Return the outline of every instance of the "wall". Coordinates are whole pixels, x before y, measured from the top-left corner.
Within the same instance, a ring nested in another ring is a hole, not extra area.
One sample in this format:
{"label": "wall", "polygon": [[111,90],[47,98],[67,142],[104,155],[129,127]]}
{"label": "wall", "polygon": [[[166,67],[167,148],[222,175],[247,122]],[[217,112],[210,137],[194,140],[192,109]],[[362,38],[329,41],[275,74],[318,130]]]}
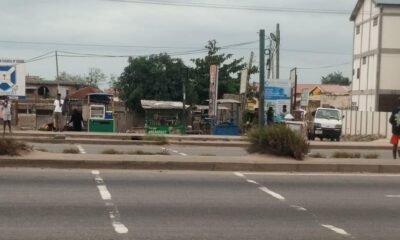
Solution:
{"label": "wall", "polygon": [[379,112],[357,111],[352,111],[342,111],[344,118],[343,120],[342,135],[380,135],[387,138],[391,136],[391,125],[389,124],[389,120],[391,113],[389,112]]}

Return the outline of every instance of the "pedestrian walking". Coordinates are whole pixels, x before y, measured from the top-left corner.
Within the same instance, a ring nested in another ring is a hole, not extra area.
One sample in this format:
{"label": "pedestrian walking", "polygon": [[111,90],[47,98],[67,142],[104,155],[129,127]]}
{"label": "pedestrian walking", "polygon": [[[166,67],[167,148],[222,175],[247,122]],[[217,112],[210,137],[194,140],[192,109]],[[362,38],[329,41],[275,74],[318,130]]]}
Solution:
{"label": "pedestrian walking", "polygon": [[64,102],[65,101],[61,99],[61,93],[60,95],[58,92],[57,97],[54,101],[54,111],[53,115],[54,121],[54,125],[55,131],[61,131],[63,130],[62,119],[62,111]]}
{"label": "pedestrian walking", "polygon": [[8,125],[10,134],[12,133],[11,126],[11,103],[7,97],[2,104],[2,108],[1,113],[2,111],[3,127],[3,136],[5,133],[6,129],[6,125]]}
{"label": "pedestrian walking", "polygon": [[[397,100],[397,108],[393,110],[391,115],[389,121],[392,126],[392,135],[390,143],[393,145],[393,158],[396,159],[397,157],[398,149],[398,145],[400,137],[400,96]],[[400,151],[399,154],[400,156]]]}
{"label": "pedestrian walking", "polygon": [[69,122],[69,124],[72,123],[74,131],[80,131],[82,130],[83,122],[83,118],[81,113],[75,108],[74,108],[72,113],[71,118]]}
{"label": "pedestrian walking", "polygon": [[272,107],[268,107],[270,108],[267,110],[267,125],[272,125],[274,122],[274,112]]}

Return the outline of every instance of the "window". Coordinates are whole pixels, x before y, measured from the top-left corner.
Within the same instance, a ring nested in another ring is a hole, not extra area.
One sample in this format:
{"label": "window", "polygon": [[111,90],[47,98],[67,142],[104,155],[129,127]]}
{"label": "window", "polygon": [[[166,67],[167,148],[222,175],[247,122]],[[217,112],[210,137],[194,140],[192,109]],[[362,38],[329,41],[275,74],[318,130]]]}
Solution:
{"label": "window", "polygon": [[360,79],[360,68],[357,68],[357,79]]}
{"label": "window", "polygon": [[373,26],[377,26],[378,24],[378,17],[374,17],[373,20]]}
{"label": "window", "polygon": [[365,65],[367,61],[367,57],[363,57],[362,61],[363,65]]}
{"label": "window", "polygon": [[357,35],[360,34],[361,28],[361,26],[356,26],[356,33]]}

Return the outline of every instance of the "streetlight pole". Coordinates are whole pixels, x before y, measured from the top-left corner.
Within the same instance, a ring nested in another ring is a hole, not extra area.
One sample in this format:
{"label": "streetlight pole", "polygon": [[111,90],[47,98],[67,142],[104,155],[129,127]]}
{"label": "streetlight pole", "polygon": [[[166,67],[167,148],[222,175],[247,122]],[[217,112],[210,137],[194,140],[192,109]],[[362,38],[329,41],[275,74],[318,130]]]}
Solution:
{"label": "streetlight pole", "polygon": [[259,80],[259,107],[258,111],[259,127],[260,127],[264,126],[265,122],[264,113],[265,112],[264,105],[264,99],[265,89],[264,91],[265,85],[265,30],[261,29],[259,34],[260,46],[260,50],[259,54],[260,58],[260,62],[259,67],[260,65]]}
{"label": "streetlight pole", "polygon": [[188,81],[189,77],[189,68],[185,68],[185,76],[182,77],[182,100],[183,108],[182,123],[183,127],[182,132],[184,135],[186,132],[186,82]]}

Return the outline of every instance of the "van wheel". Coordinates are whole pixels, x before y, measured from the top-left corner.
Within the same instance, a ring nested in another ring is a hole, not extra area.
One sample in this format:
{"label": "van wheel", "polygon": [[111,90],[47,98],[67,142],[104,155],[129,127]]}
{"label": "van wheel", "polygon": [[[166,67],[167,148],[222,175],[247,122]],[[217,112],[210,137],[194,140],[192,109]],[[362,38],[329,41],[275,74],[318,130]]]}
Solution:
{"label": "van wheel", "polygon": [[335,138],[332,138],[329,140],[334,141],[335,141]]}
{"label": "van wheel", "polygon": [[340,142],[340,137],[337,137],[336,140],[338,142]]}
{"label": "van wheel", "polygon": [[322,137],[320,137],[320,139],[322,142],[324,138]]}

